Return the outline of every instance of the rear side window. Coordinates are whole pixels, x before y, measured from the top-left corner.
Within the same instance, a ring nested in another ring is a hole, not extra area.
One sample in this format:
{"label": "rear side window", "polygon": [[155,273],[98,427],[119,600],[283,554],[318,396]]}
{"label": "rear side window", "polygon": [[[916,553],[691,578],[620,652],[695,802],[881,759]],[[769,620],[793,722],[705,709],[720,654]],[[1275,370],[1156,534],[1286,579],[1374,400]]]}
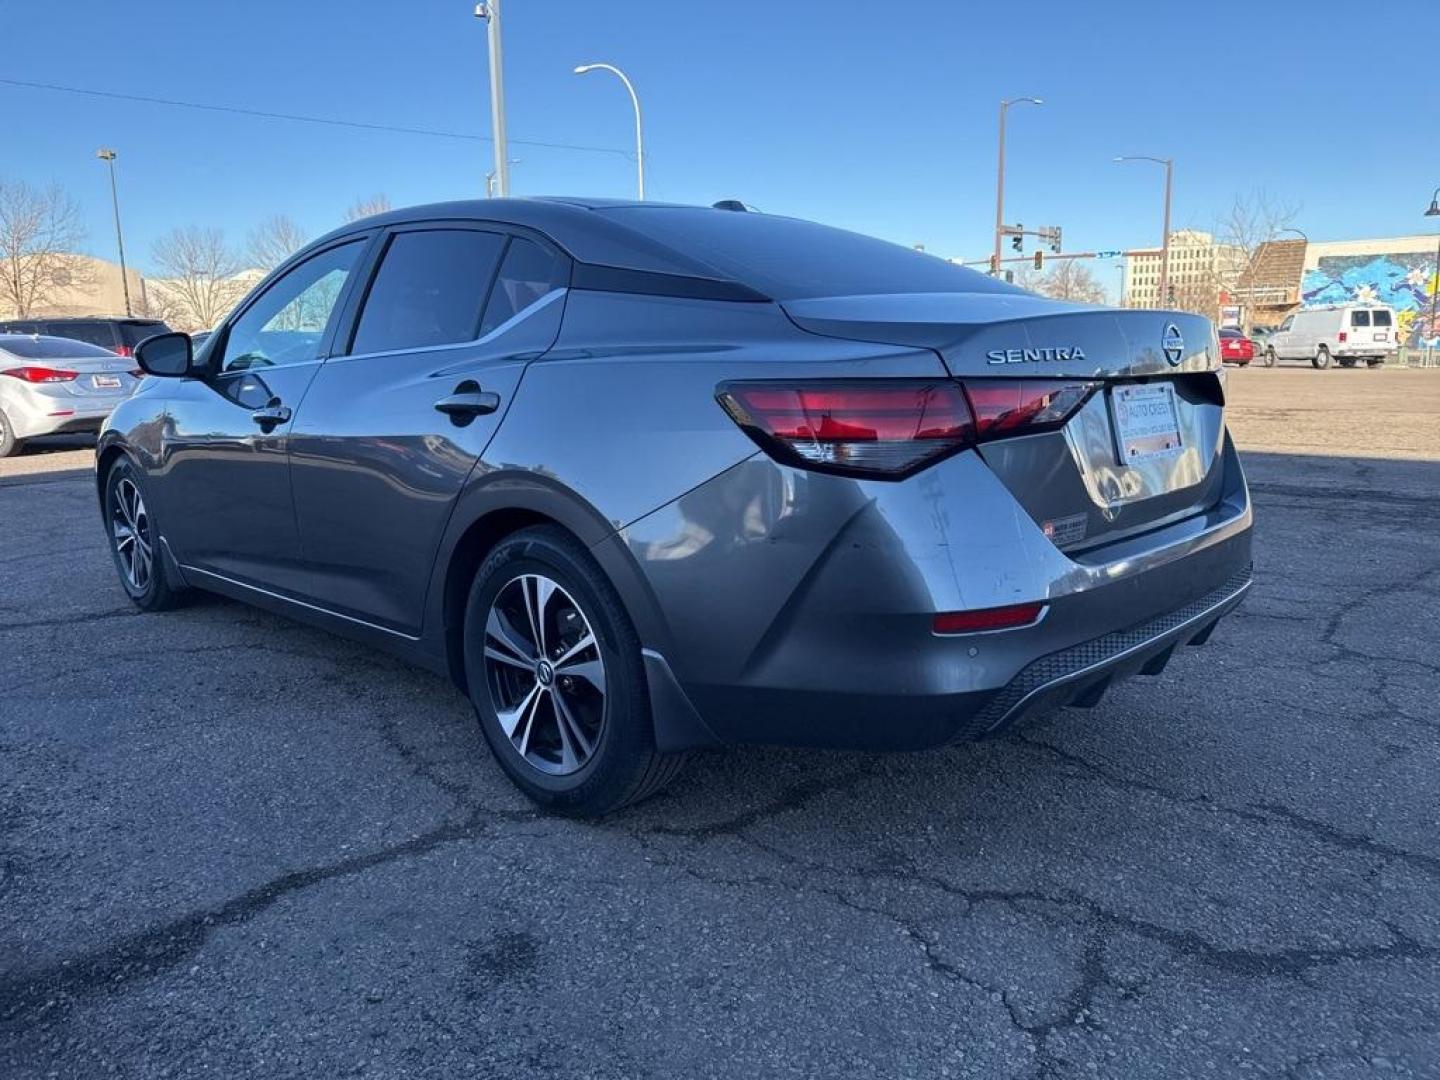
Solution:
{"label": "rear side window", "polygon": [[757,213],[697,208],[628,206],[601,210],[627,227],[713,268],[718,276],[745,284],[777,300],[827,296],[952,292],[1015,292],[1014,287],[940,258],[882,240],[802,220]]}
{"label": "rear side window", "polygon": [[563,284],[565,265],[560,258],[530,240],[517,237],[511,240],[489,299],[480,330],[482,336],[529,307]]}
{"label": "rear side window", "polygon": [[352,354],[394,351],[470,341],[478,338],[482,308],[506,238],[500,234],[463,229],[442,229],[398,233],[390,241],[363,308],[350,350]]}
{"label": "rear side window", "polygon": [[1354,327],[1366,327],[1370,326],[1370,312],[1366,310],[1355,310],[1351,312],[1351,325]]}
{"label": "rear side window", "polygon": [[1377,310],[1372,313],[1373,317],[1373,325],[1377,327],[1388,327],[1392,325],[1392,318],[1390,310]]}
{"label": "rear side window", "polygon": [[157,321],[146,323],[122,323],[119,327],[123,343],[132,347],[151,336],[169,332],[169,328],[165,323]]}
{"label": "rear side window", "polygon": [[116,345],[116,336],[112,324],[100,321],[77,321],[60,323],[42,324],[42,332],[55,336],[86,342],[109,349]]}

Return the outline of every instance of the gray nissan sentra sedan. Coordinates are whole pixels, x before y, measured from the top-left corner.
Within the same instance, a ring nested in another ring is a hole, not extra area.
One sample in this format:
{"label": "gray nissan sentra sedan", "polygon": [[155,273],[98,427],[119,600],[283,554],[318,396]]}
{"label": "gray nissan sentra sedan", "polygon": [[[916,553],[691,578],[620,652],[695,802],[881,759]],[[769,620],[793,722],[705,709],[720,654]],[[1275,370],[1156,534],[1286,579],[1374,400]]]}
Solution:
{"label": "gray nissan sentra sedan", "polygon": [[122,585],[143,610],[170,608],[192,587],[225,594],[389,648],[451,677],[469,695],[497,761],[532,799],[565,813],[600,814],[655,792],[675,775],[686,752],[740,741],[913,750],[996,733],[1034,709],[1096,704],[1117,677],[1159,673],[1178,646],[1202,643],[1249,587],[1251,510],[1240,465],[1223,421],[1225,387],[1216,335],[1206,319],[1179,313],[1083,307],[1044,299],[904,247],[790,218],[723,209],[577,199],[449,202],[357,221],[311,244],[264,280],[197,352],[180,333],[149,338],[136,353],[151,378],[113,413],[99,442],[97,487]]}

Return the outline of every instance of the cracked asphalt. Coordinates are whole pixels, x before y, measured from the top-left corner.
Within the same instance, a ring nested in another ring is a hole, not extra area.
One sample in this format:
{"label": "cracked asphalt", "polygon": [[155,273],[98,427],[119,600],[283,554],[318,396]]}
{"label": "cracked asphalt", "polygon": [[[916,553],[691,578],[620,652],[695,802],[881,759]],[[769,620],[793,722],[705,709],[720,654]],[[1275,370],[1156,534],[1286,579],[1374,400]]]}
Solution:
{"label": "cracked asphalt", "polygon": [[[1436,631],[1440,580],[1440,374],[1276,371],[1232,376],[1233,419],[1257,504],[1256,589],[1204,648],[1185,650],[1161,676],[1122,684],[1095,710],[1066,710],[999,741],[921,755],[887,756],[746,749],[698,758],[668,794],[596,825],[537,815],[492,765],[466,702],[446,682],[357,645],[220,599],[149,617],[127,605],[104,546],[84,449],[26,456],[24,474],[0,479],[0,1069],[7,1080],[47,1077],[680,1077],[1440,1077],[1440,801]],[[1368,443],[1350,424],[1370,394],[1397,396]]]}

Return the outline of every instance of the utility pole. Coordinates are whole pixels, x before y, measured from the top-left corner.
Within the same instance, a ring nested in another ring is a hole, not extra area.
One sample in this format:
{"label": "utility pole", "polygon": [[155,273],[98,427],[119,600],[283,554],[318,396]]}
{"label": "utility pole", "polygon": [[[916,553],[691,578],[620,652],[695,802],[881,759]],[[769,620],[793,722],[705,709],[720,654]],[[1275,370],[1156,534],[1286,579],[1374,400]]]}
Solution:
{"label": "utility pole", "polygon": [[1165,182],[1162,232],[1161,265],[1158,286],[1159,307],[1169,306],[1170,234],[1171,209],[1173,182],[1173,159],[1142,155],[1114,157],[1116,163],[1143,161],[1163,165],[1165,169]]}
{"label": "utility pole", "polygon": [[1025,103],[1043,105],[1042,99],[1031,97],[1002,100],[999,107],[996,213],[993,266],[997,274],[1001,259],[1002,237],[1004,229],[1004,196],[1006,133],[1006,118],[1008,109],[1011,105]]}
{"label": "utility pole", "polygon": [[488,39],[492,135],[494,147],[494,181],[497,194],[501,197],[509,196],[509,166],[505,119],[503,76],[503,49],[501,31],[501,0],[484,0],[475,6],[474,15],[486,23]]}
{"label": "utility pole", "polygon": [[606,71],[616,76],[623,84],[631,97],[635,124],[638,200],[645,201],[645,182],[643,137],[641,109],[637,94],[631,81],[619,68],[607,63],[591,63],[574,67],[574,74],[581,75],[596,70]]}
{"label": "utility pole", "polygon": [[97,158],[108,162],[115,225],[125,311],[127,318],[133,314],[128,285],[128,275],[124,253],[120,214],[118,206],[118,194],[115,170],[115,160],[118,154],[112,149],[102,148],[97,151]]}

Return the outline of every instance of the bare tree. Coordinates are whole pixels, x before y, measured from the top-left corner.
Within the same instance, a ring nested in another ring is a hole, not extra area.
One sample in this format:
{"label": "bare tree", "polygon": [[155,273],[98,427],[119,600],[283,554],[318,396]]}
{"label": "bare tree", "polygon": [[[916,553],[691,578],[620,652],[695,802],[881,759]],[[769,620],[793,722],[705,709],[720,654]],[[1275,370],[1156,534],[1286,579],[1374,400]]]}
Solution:
{"label": "bare tree", "polygon": [[51,302],[56,294],[75,288],[86,288],[95,282],[89,259],[75,251],[85,239],[77,206],[57,184],[41,190],[22,182],[0,180],[0,306],[9,307],[17,317],[25,317]]}
{"label": "bare tree", "polygon": [[391,204],[387,194],[379,193],[366,198],[358,200],[348,208],[345,214],[345,222],[352,222],[358,219],[385,212],[391,209]]}
{"label": "bare tree", "polygon": [[1228,210],[1218,222],[1215,231],[1219,243],[1234,249],[1235,260],[1242,269],[1249,266],[1260,247],[1265,243],[1274,239],[1297,218],[1301,204],[1280,201],[1262,189],[1246,194],[1237,194]]}
{"label": "bare tree", "polygon": [[1082,303],[1102,304],[1106,299],[1106,290],[1096,278],[1092,270],[1077,259],[1056,260],[1052,269],[1040,279],[1034,288],[1044,296]]}
{"label": "bare tree", "polygon": [[264,220],[248,234],[247,253],[250,264],[254,267],[266,271],[273,269],[305,244],[307,237],[297,222],[283,214],[276,214]]}
{"label": "bare tree", "polygon": [[243,295],[247,283],[237,278],[243,268],[242,261],[227,244],[222,230],[190,227],[172,229],[157,240],[152,249],[152,259],[161,272],[160,280],[151,279],[149,286],[173,303],[177,311],[177,322],[184,328],[200,329],[214,326]]}

